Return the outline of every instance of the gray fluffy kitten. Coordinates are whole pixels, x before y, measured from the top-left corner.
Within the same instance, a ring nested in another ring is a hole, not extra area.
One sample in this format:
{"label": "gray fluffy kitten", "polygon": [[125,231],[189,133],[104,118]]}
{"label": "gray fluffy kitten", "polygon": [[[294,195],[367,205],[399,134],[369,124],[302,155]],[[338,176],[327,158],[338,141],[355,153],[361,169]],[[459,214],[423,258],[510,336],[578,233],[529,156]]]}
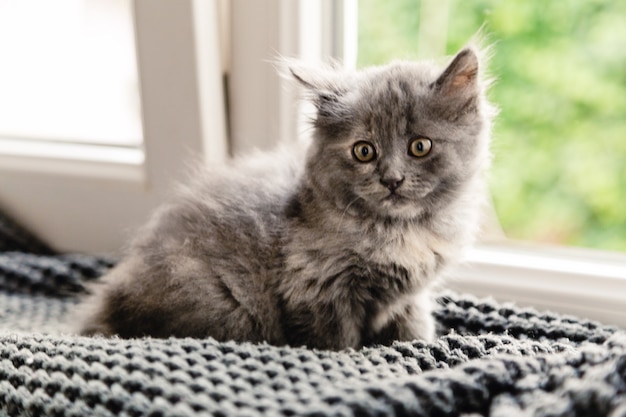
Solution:
{"label": "gray fluffy kitten", "polygon": [[282,150],[233,162],[225,168],[200,174],[168,205],[161,208],[134,241],[125,259],[105,277],[88,303],[92,311],[81,326],[82,335],[212,337],[218,340],[252,341],[335,349],[414,339],[431,340],[434,336],[430,289],[442,271],[472,239],[478,223],[478,214],[483,192],[483,173],[489,162],[488,143],[492,111],[484,96],[485,82],[480,78],[478,49],[470,46],[461,51],[444,70],[429,62],[399,62],[355,72],[325,68],[314,70],[295,65],[290,68],[291,75],[307,90],[316,108],[312,141],[304,150]]}

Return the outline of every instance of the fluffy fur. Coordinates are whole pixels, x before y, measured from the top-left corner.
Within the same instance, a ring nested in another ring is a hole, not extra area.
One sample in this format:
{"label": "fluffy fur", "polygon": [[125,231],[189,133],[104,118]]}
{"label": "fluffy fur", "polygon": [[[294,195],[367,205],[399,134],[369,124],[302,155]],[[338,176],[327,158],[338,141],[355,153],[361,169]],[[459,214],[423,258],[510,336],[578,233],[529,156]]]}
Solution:
{"label": "fluffy fur", "polygon": [[[398,62],[353,73],[331,68],[311,69],[294,64],[289,71],[304,88],[316,108],[312,143],[232,162],[228,167],[198,175],[171,203],[160,209],[132,244],[126,258],[108,274],[87,304],[94,310],[80,326],[84,335],[212,337],[219,340],[252,341],[335,349],[414,339],[431,340],[434,334],[429,291],[444,267],[457,259],[462,248],[471,242],[477,226],[483,191],[483,173],[489,162],[488,148],[491,108],[487,102],[478,49],[469,47],[459,52],[445,69],[428,62]],[[416,137],[431,141],[430,153],[417,157],[409,151]],[[366,143],[369,147],[358,156],[357,143]]]}

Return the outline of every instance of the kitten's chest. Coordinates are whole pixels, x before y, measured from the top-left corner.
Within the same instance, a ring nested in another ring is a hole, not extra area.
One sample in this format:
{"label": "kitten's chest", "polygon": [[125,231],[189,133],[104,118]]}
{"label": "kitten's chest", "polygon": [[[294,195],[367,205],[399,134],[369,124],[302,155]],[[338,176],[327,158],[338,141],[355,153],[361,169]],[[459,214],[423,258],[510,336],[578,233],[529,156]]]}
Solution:
{"label": "kitten's chest", "polygon": [[416,227],[408,227],[389,230],[385,232],[380,232],[362,245],[366,255],[372,262],[382,265],[394,265],[407,271],[415,285],[419,287],[427,284],[444,264],[450,246],[428,230]]}
{"label": "kitten's chest", "polygon": [[378,230],[373,233],[348,234],[320,235],[305,234],[294,240],[287,247],[283,273],[279,285],[281,293],[294,302],[306,300],[313,301],[322,299],[339,300],[347,305],[360,300],[370,303],[385,304],[405,295],[415,294],[428,285],[435,277],[446,256],[445,246],[433,235],[419,230],[409,229],[405,230],[394,229],[390,230]]}

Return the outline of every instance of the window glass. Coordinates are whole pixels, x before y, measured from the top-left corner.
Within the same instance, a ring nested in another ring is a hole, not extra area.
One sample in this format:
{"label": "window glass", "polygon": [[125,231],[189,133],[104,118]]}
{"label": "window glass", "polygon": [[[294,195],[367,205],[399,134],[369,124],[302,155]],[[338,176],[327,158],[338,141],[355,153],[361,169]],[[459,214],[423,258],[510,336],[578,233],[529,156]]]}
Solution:
{"label": "window glass", "polygon": [[584,1],[568,0],[546,2],[485,0],[471,1],[359,0],[359,45],[358,64],[362,66],[383,63],[393,59],[426,57],[454,53],[482,27],[494,51],[489,70],[496,79],[489,96],[501,111],[494,128],[493,145],[494,160],[490,180],[493,201],[501,224],[508,237],[562,245],[573,245],[626,251],[626,47],[626,2],[607,0]]}
{"label": "window glass", "polygon": [[141,130],[137,73],[131,14],[131,0],[0,0],[0,138],[21,139],[38,139],[98,143],[114,145],[137,146],[141,143]]}

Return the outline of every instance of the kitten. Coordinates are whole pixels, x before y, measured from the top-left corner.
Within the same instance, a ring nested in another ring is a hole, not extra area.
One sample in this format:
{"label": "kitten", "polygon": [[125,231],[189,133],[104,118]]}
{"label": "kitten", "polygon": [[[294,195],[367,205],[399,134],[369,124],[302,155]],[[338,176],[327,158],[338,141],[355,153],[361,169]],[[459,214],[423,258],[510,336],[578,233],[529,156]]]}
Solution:
{"label": "kitten", "polygon": [[326,68],[315,70],[296,65],[289,68],[292,75],[305,88],[316,108],[312,140],[306,149],[284,150],[236,161],[219,171],[206,172],[182,189],[175,200],[160,209],[134,241],[125,259],[102,279],[104,283],[87,303],[94,309],[81,326],[83,335],[212,337],[216,339],[298,345],[324,349],[338,349],[413,339],[433,340],[434,334],[430,290],[445,266],[456,259],[475,234],[483,191],[483,174],[489,162],[488,142],[492,111],[484,96],[486,85],[479,72],[479,51],[471,46],[461,50],[444,70],[429,62],[399,62],[355,72]]}

